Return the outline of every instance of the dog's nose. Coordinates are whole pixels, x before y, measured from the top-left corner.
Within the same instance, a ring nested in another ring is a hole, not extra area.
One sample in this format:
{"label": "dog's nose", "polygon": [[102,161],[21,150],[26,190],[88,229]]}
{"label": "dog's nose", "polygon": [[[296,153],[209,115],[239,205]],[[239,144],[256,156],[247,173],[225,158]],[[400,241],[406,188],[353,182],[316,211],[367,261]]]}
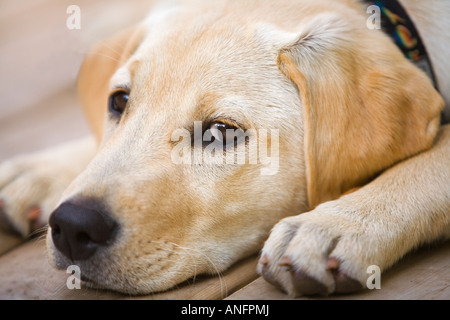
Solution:
{"label": "dog's nose", "polygon": [[49,219],[49,225],[51,228],[51,235],[56,248],[67,257],[72,260],[85,260],[91,257],[100,246],[107,246],[111,241],[116,228],[116,224],[110,216],[95,209],[87,208],[83,206],[73,204],[69,202],[64,202],[52,213]]}

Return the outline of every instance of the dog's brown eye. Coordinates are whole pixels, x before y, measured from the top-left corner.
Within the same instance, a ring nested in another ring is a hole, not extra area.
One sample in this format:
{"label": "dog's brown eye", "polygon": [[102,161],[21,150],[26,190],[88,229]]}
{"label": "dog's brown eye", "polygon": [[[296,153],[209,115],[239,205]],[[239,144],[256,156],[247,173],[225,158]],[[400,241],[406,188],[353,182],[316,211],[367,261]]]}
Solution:
{"label": "dog's brown eye", "polygon": [[129,95],[129,93],[125,91],[117,91],[113,93],[112,93],[109,98],[109,110],[112,114],[120,116],[124,111],[126,107],[128,101]]}
{"label": "dog's brown eye", "polygon": [[216,122],[211,124],[209,130],[210,128],[211,133],[215,140],[216,140],[225,144],[226,138],[226,130],[229,129],[233,129],[232,127],[227,125],[223,123]]}
{"label": "dog's brown eye", "polygon": [[209,129],[214,140],[222,143],[224,147],[230,145],[234,145],[238,143],[242,139],[240,139],[243,134],[242,130],[230,125],[220,122],[214,122],[210,125]]}

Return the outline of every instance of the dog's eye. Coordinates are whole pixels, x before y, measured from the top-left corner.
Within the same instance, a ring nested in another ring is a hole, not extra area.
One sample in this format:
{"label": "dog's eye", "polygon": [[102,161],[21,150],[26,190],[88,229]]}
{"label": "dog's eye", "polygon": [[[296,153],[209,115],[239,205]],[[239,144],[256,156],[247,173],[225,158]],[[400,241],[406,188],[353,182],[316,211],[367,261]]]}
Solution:
{"label": "dog's eye", "polygon": [[211,124],[209,130],[210,128],[211,133],[215,140],[225,143],[226,139],[226,130],[229,129],[233,129],[232,127],[223,123],[215,122]]}
{"label": "dog's eye", "polygon": [[121,90],[115,92],[110,95],[109,100],[109,111],[113,114],[120,116],[124,111],[126,107],[129,97],[129,93],[125,91]]}
{"label": "dog's eye", "polygon": [[239,129],[234,126],[230,125],[220,122],[214,122],[210,125],[209,129],[214,140],[222,143],[224,147],[237,144],[240,140],[241,136],[243,136],[243,130]]}

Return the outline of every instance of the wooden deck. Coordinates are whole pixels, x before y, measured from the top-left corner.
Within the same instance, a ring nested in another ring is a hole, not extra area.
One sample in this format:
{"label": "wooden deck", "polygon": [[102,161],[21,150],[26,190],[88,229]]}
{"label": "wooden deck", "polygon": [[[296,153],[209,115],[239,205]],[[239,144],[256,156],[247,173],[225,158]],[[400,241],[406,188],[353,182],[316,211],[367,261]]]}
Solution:
{"label": "wooden deck", "polygon": [[[20,153],[36,150],[85,135],[89,132],[78,106],[74,82],[84,53],[91,44],[104,36],[133,22],[145,14],[145,1],[134,1],[134,6],[129,5],[131,1],[116,1],[111,6],[107,0],[87,1],[77,1],[82,11],[82,30],[69,30],[65,27],[66,9],[70,1],[43,0],[28,2],[4,0],[0,4],[0,59],[1,63],[0,84],[2,99],[0,106],[0,161]],[[68,273],[54,270],[48,265],[45,250],[45,244],[42,238],[25,242],[15,237],[0,235],[0,299],[228,299],[233,300],[252,299],[290,299],[259,277],[255,271],[257,256],[247,258],[219,276],[200,276],[167,292],[145,296],[132,297],[111,292],[84,288],[80,290],[69,290],[66,285]],[[450,242],[425,247],[411,254],[382,276],[381,290],[366,290],[356,294],[332,296],[328,299],[450,299]],[[120,18],[112,21],[109,17],[125,12]]]}

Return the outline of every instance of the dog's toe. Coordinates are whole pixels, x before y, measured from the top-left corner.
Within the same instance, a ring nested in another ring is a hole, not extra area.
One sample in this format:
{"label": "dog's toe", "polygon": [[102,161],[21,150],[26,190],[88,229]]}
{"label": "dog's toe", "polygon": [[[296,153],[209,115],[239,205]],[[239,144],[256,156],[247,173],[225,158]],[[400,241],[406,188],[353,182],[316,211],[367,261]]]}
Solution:
{"label": "dog's toe", "polygon": [[27,216],[29,223],[29,230],[33,232],[39,231],[43,231],[43,229],[46,225],[46,221],[43,218],[43,213],[42,209],[38,206],[33,206],[28,210],[28,214]]}
{"label": "dog's toe", "polygon": [[283,291],[285,291],[283,286],[280,282],[278,278],[270,271],[269,262],[269,258],[268,260],[267,256],[263,255],[259,262],[261,265],[260,269],[260,273],[264,278],[265,280],[274,286]]}

